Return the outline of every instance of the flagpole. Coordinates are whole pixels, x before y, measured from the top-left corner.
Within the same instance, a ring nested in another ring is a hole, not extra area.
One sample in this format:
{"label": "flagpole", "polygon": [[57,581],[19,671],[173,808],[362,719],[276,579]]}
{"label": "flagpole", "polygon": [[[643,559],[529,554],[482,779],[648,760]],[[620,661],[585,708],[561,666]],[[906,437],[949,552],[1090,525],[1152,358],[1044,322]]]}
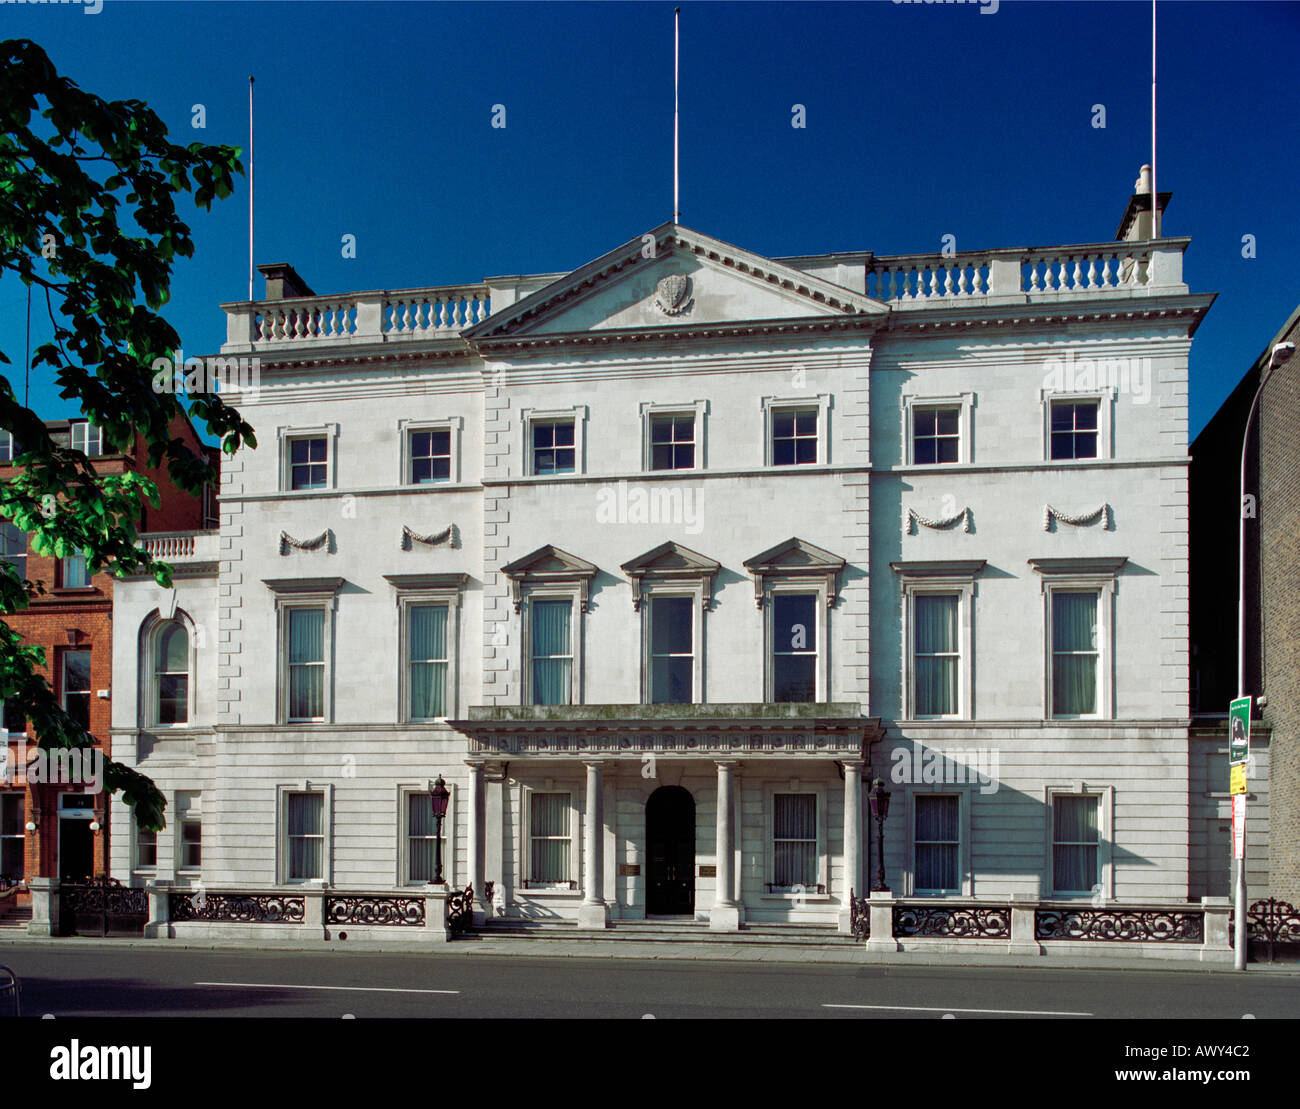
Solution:
{"label": "flagpole", "polygon": [[674,74],[674,188],[673,219],[674,223],[679,222],[680,211],[679,206],[679,30],[680,8],[675,8]]}
{"label": "flagpole", "polygon": [[249,160],[248,165],[249,187],[248,242],[249,263],[248,261],[248,301],[254,300],[254,167],[253,128],[253,93],[254,77],[250,75],[249,80]]}
{"label": "flagpole", "polygon": [[1152,238],[1160,239],[1160,217],[1157,184],[1156,153],[1156,117],[1157,95],[1156,42],[1156,0],[1152,0],[1152,7],[1151,11],[1152,23],[1151,39],[1152,43],[1151,66],[1152,78],[1151,105],[1151,183],[1152,205]]}

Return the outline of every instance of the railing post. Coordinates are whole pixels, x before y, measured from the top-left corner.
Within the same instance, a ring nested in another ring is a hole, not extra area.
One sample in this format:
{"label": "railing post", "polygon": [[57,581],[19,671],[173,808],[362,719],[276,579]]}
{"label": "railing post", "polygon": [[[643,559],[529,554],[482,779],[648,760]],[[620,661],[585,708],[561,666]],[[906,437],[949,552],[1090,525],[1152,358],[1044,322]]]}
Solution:
{"label": "railing post", "polygon": [[988,297],[993,298],[1007,298],[1013,301],[1021,301],[1025,299],[1022,287],[1021,264],[1019,257],[1000,257],[996,255],[990,257],[988,281]]}
{"label": "railing post", "polygon": [[1182,269],[1183,253],[1180,248],[1164,249],[1153,245],[1150,252],[1146,283],[1147,287],[1167,289],[1181,287],[1185,291],[1186,287],[1183,282]]}
{"label": "railing post", "polygon": [[353,339],[377,339],[382,337],[383,329],[383,309],[385,297],[383,293],[366,293],[358,296],[356,300],[356,317]]}
{"label": "railing post", "polygon": [[895,901],[892,891],[874,891],[869,894],[870,933],[866,946],[869,952],[896,952],[901,949],[893,935],[893,912]]}
{"label": "railing post", "polygon": [[256,340],[254,329],[256,310],[254,304],[241,304],[227,309],[227,345],[248,346]]}
{"label": "railing post", "polygon": [[1229,918],[1232,908],[1231,898],[1227,897],[1215,897],[1203,896],[1200,903],[1204,909],[1201,961],[1230,962],[1233,956],[1232,938],[1229,926]]}
{"label": "railing post", "polygon": [[1008,948],[1008,955],[1043,955],[1043,949],[1037,941],[1035,933],[1035,912],[1039,903],[1037,898],[1021,894],[1013,894],[1010,899],[1010,922],[1011,938]]}
{"label": "railing post", "polygon": [[447,903],[449,895],[449,890],[445,887],[436,888],[425,894],[425,916],[424,939],[436,943],[444,943],[450,940],[450,931],[447,924]]}
{"label": "railing post", "polygon": [[60,932],[59,879],[44,877],[33,877],[26,880],[31,896],[32,917],[27,926],[27,934],[37,936],[58,937]]}
{"label": "railing post", "polygon": [[317,936],[322,939],[328,938],[326,932],[324,902],[330,891],[322,887],[304,889],[302,893],[304,897],[304,917],[303,926],[305,931],[309,934],[311,929],[315,928]]}
{"label": "railing post", "polygon": [[144,928],[144,938],[168,939],[173,935],[170,924],[170,895],[171,881],[166,879],[151,879],[146,882],[145,887],[147,892],[149,908],[149,917]]}

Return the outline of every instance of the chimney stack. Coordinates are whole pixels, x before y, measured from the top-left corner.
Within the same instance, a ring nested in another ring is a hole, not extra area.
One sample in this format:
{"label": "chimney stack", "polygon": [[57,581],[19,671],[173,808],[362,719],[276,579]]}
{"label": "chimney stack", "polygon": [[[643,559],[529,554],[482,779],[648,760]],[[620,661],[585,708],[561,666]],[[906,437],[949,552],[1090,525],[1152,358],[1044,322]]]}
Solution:
{"label": "chimney stack", "polygon": [[[1141,169],[1131,197],[1115,237],[1117,241],[1136,241],[1149,240],[1152,236],[1151,166],[1145,163]],[[1159,195],[1159,208],[1163,233],[1163,216],[1172,194],[1163,190]]]}
{"label": "chimney stack", "polygon": [[264,276],[266,283],[265,301],[273,301],[301,297],[310,297],[315,295],[313,291],[290,264],[286,263],[258,265],[257,270]]}

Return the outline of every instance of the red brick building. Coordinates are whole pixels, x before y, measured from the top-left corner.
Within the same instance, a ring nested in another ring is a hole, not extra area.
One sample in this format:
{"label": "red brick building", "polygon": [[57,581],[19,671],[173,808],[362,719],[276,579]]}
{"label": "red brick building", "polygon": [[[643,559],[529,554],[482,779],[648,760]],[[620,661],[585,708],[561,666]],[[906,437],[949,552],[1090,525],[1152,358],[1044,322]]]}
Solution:
{"label": "red brick building", "polygon": [[[107,751],[112,690],[112,577],[109,573],[88,574],[84,559],[43,556],[29,550],[27,536],[8,521],[0,521],[0,558],[15,565],[23,577],[44,583],[45,593],[32,599],[29,609],[5,619],[29,643],[44,647],[47,664],[43,674],[66,709],[88,726],[99,750]],[[107,794],[97,790],[88,766],[82,766],[81,783],[48,781],[52,774],[27,762],[36,756],[35,737],[25,721],[5,712],[1,732],[8,746],[11,783],[0,787],[0,888],[34,876],[77,878],[108,872]],[[85,451],[99,475],[133,472],[152,478],[160,492],[159,507],[145,506],[141,533],[173,532],[216,525],[216,502],[207,489],[202,497],[192,496],[170,482],[164,469],[148,467],[144,440],[139,437],[129,454],[105,453],[101,432],[85,420],[47,421],[55,441]],[[172,436],[215,459],[217,450],[202,443],[187,418],[181,415],[170,428]],[[16,453],[10,433],[0,431],[0,481],[13,468]],[[26,894],[0,896],[0,915],[25,912]]]}

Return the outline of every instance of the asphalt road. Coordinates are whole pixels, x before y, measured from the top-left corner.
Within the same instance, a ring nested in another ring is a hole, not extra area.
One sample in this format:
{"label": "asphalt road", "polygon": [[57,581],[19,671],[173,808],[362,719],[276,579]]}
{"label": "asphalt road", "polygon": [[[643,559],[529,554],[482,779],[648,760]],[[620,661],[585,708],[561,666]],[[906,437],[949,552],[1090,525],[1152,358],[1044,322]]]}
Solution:
{"label": "asphalt road", "polygon": [[11,966],[23,982],[23,1015],[65,1017],[150,1016],[371,1018],[380,1017],[667,1019],[682,1018],[874,1018],[878,1019],[1121,1018],[1294,1018],[1300,1015],[1300,975],[1170,971],[836,966],[523,957],[510,958],[351,952],[340,953],[62,948],[1,945],[0,962]]}

